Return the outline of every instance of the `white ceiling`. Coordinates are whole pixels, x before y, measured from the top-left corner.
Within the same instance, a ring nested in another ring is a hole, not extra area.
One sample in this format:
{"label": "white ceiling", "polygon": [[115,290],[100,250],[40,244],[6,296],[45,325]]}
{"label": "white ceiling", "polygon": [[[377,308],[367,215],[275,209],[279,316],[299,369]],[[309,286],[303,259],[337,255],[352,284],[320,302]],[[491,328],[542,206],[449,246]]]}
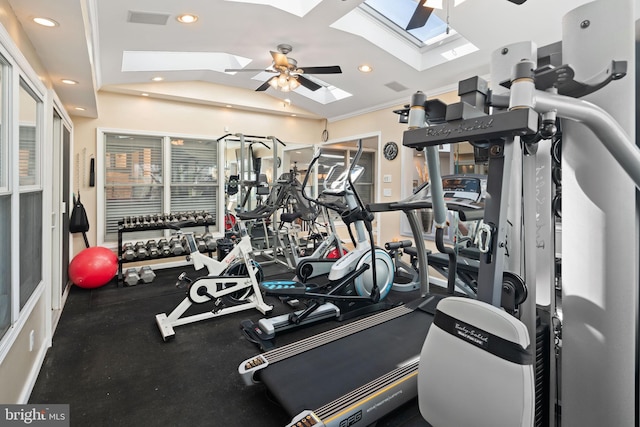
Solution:
{"label": "white ceiling", "polygon": [[[119,85],[135,85],[132,93],[146,91],[161,96],[162,86],[177,82],[194,82],[243,88],[243,96],[259,101],[289,98],[296,107],[306,110],[311,116],[334,119],[381,108],[388,108],[408,102],[412,93],[419,89],[429,94],[455,88],[459,80],[476,75],[486,75],[491,52],[506,44],[530,39],[542,46],[560,40],[562,16],[568,11],[590,0],[529,0],[521,6],[505,0],[469,0],[451,10],[450,22],[453,28],[480,49],[476,52],[420,72],[361,37],[329,26],[360,4],[362,0],[323,0],[302,18],[271,6],[218,0],[8,0],[50,75],[59,98],[72,115],[95,117],[99,114],[96,92],[100,90],[118,90]],[[280,43],[290,44],[294,49],[288,56],[296,59],[300,67],[339,65],[343,74],[318,75],[322,80],[351,93],[351,97],[323,105],[296,93],[282,93],[269,88],[266,92],[254,92],[261,82],[253,79],[254,73],[244,72],[233,75],[217,71],[201,70],[122,72],[124,51],[224,52],[252,59],[247,68],[264,68],[271,65],[271,52]],[[130,11],[171,15],[165,25],[132,23],[127,21]],[[34,16],[46,16],[60,23],[56,28],[40,27],[31,21]],[[186,12],[198,15],[200,19],[193,25],[180,24],[174,17]],[[363,63],[371,65],[375,71],[368,74],[360,73],[356,68]],[[394,81],[408,89],[396,92],[385,85]],[[77,86],[62,85],[62,77],[79,81]],[[165,78],[163,83],[153,83],[149,80],[158,74]],[[231,99],[220,99],[224,103],[233,103]],[[86,111],[76,111],[74,107],[83,107]],[[441,10],[436,13],[445,20]]]}

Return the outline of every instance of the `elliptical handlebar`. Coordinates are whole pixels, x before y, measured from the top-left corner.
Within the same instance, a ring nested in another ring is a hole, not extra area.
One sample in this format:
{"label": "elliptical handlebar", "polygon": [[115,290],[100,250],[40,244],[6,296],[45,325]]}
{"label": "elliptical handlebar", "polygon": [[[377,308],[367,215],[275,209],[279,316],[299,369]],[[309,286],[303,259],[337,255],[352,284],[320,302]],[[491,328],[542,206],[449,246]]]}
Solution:
{"label": "elliptical handlebar", "polygon": [[351,163],[349,168],[349,172],[347,175],[347,180],[354,195],[360,210],[361,210],[363,215],[363,219],[367,225],[367,229],[371,229],[371,222],[373,219],[373,215],[367,211],[365,206],[357,191],[355,189],[355,185],[352,180],[351,176],[354,169],[357,164],[358,163],[363,151],[362,139],[359,139],[357,145],[357,151]]}
{"label": "elliptical handlebar", "polygon": [[306,192],[307,184],[312,171],[315,164],[319,159],[322,152],[320,148],[316,150],[316,151],[308,167],[304,178],[301,187],[301,193],[304,198],[310,202],[327,208],[340,213],[344,210],[343,206],[336,203],[321,201],[320,198],[316,199],[311,198]]}

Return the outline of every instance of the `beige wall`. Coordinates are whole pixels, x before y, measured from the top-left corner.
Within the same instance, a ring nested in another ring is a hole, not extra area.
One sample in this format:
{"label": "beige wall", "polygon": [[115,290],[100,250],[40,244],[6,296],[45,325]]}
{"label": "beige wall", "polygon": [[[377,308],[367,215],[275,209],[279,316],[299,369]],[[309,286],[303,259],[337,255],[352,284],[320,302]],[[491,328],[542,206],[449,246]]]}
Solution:
{"label": "beige wall", "polygon": [[[84,153],[88,162],[91,155],[95,155],[98,168],[102,167],[96,148],[96,130],[100,128],[136,131],[144,131],[155,134],[195,135],[216,138],[228,133],[241,133],[249,135],[274,136],[287,144],[319,144],[325,121],[278,115],[271,115],[244,110],[137,96],[101,91],[98,95],[99,119],[72,117],[74,124],[74,140],[73,161]],[[79,182],[82,201],[87,211],[91,228],[87,234],[91,245],[96,245],[96,188],[89,188],[86,176],[82,176],[79,181],[75,178],[71,181],[75,193]],[[82,234],[73,234],[73,254],[79,252],[84,246]],[[73,169],[79,171],[79,175],[87,175],[82,173],[83,167]],[[84,165],[85,172],[89,166]]]}
{"label": "beige wall", "polygon": [[0,0],[0,22],[3,26],[39,77],[46,86],[50,88],[50,81],[48,73],[41,63],[39,58],[29,39],[24,32],[21,25],[17,20],[11,7],[6,0]]}
{"label": "beige wall", "polygon": [[[34,380],[39,371],[41,362],[48,347],[47,342],[47,335],[45,320],[45,313],[48,313],[46,299],[43,292],[38,300],[30,316],[26,321],[21,332],[15,340],[11,349],[0,365],[0,399],[0,403],[27,403],[21,400],[28,398],[27,392],[30,392],[30,379]],[[31,330],[34,334],[34,350],[29,351]]]}

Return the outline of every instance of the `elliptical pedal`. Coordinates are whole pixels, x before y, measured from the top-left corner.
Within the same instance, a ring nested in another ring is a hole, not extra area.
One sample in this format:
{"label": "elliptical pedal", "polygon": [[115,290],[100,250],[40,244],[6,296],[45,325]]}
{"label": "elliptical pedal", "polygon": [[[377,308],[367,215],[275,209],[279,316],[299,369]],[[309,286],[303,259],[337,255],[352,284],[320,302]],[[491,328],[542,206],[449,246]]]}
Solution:
{"label": "elliptical pedal", "polygon": [[299,282],[291,280],[276,280],[272,281],[266,281],[259,284],[260,289],[264,291],[266,295],[273,296],[280,296],[303,295],[307,292],[308,288],[306,284]]}

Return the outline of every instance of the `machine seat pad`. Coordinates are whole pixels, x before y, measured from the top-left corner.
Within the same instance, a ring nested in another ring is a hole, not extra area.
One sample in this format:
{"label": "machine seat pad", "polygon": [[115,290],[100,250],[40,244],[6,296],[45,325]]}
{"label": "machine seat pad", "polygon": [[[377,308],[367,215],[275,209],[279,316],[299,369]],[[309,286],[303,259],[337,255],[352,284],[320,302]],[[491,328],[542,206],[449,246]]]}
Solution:
{"label": "machine seat pad", "polygon": [[418,380],[419,405],[422,416],[432,425],[440,427],[468,426],[487,427],[533,426],[535,391],[534,375],[528,330],[522,322],[504,311],[484,302],[462,297],[447,297],[438,303],[434,322],[428,333],[421,353]]}

